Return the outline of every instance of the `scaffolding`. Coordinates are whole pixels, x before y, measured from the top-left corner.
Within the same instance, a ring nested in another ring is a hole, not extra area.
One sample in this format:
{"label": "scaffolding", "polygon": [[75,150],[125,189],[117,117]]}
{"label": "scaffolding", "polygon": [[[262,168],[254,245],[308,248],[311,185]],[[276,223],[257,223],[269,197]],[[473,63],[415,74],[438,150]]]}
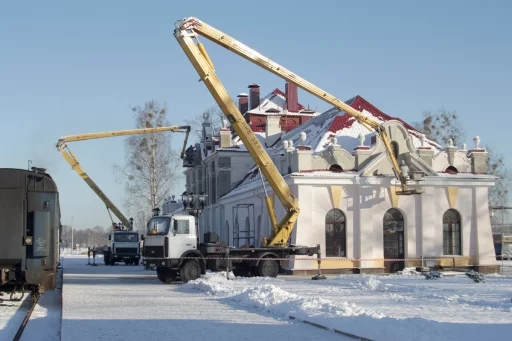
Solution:
{"label": "scaffolding", "polygon": [[[240,240],[244,240],[246,242],[241,245],[255,246],[255,228],[254,211],[254,204],[238,204],[232,207],[233,225],[233,245],[236,247],[240,247]],[[247,210],[246,220],[244,221],[244,228],[240,230],[240,223],[239,218],[241,210]],[[248,219],[249,224],[245,223]]]}
{"label": "scaffolding", "polygon": [[504,272],[504,263],[503,246],[507,239],[512,239],[512,224],[511,222],[512,206],[490,206],[489,209],[491,220],[491,225],[494,245],[496,253],[496,257],[501,260],[501,269],[502,275]]}

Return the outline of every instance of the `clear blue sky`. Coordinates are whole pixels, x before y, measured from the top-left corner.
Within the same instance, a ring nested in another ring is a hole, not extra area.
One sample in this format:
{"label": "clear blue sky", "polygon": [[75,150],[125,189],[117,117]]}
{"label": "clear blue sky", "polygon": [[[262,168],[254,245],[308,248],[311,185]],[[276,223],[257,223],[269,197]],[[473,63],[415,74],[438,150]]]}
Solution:
{"label": "clear blue sky", "polygon": [[[387,113],[410,122],[418,121],[425,110],[435,110],[441,107],[459,112],[466,127],[468,148],[473,145],[472,138],[479,134],[482,143],[491,145],[505,156],[508,164],[512,163],[512,153],[503,145],[512,122],[510,107],[512,68],[511,20],[512,2],[508,1],[274,1],[0,1],[0,167],[26,168],[29,159],[37,166],[47,167],[58,183],[61,195],[63,224],[69,224],[72,216],[77,229],[98,225],[108,226],[110,220],[103,204],[56,151],[55,144],[60,136],[81,133],[133,128],[131,107],[152,99],[168,104],[171,124],[184,124],[184,118],[199,114],[214,101],[173,37],[174,21],[194,15],[227,33],[344,100],[359,94]],[[112,166],[124,160],[123,138],[74,143],[70,145],[89,174],[116,204],[122,207],[124,191],[113,175]],[[285,81],[209,42],[207,46],[222,81],[233,96],[246,91],[249,83],[255,82],[261,85],[263,94],[277,87],[282,88]],[[299,91],[299,100],[320,112],[329,108],[326,103]],[[174,138],[176,146],[180,145],[182,134]]]}

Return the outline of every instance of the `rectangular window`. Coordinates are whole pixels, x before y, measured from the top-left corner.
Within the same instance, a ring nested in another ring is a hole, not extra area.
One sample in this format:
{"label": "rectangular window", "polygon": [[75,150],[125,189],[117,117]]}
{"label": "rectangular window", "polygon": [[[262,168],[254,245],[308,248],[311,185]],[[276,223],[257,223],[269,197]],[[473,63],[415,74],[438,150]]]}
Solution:
{"label": "rectangular window", "polygon": [[214,174],[211,178],[212,182],[211,187],[211,203],[214,204],[217,202],[217,178]]}
{"label": "rectangular window", "polygon": [[204,193],[208,193],[207,188],[207,184],[206,186],[207,180],[207,175],[206,168],[202,167],[201,170],[202,188],[202,190]]}
{"label": "rectangular window", "polygon": [[230,192],[231,188],[231,172],[229,171],[219,171],[219,197],[220,197]]}
{"label": "rectangular window", "polygon": [[461,247],[460,242],[461,238],[460,233],[460,228],[459,224],[455,223],[450,223],[446,224],[443,224],[443,251],[444,255],[461,255]]}
{"label": "rectangular window", "polygon": [[230,168],[231,166],[231,158],[229,157],[219,157],[218,160],[218,167],[221,168]]}
{"label": "rectangular window", "polygon": [[174,221],[175,229],[177,234],[190,234],[189,221],[187,220],[176,220]]}

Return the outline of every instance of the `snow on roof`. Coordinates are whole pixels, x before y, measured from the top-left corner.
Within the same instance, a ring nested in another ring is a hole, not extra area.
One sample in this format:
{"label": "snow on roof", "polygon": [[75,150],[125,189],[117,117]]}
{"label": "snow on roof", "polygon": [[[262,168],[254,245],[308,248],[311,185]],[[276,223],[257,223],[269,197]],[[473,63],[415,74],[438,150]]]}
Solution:
{"label": "snow on roof", "polygon": [[289,112],[286,107],[286,94],[277,88],[270,93],[264,97],[260,101],[260,105],[246,112],[250,114],[255,114],[268,116],[273,115],[285,115],[287,114],[295,116],[317,116],[321,113],[306,109],[302,104],[298,103],[299,112]]}
{"label": "snow on roof", "polygon": [[[336,108],[331,109],[319,115],[315,115],[312,119],[285,134],[281,136],[280,141],[287,140],[292,140],[295,146],[301,144],[311,146],[315,153],[322,151],[328,146],[332,137],[336,136],[338,144],[344,149],[350,152],[360,144],[358,137],[361,133],[365,138],[364,144],[367,146],[371,145],[371,139],[376,133],[369,130],[358,122],[354,117]],[[417,148],[421,146],[419,137],[421,133],[399,118],[392,117],[384,113],[360,96],[358,95],[345,102],[348,105],[358,110],[368,117],[372,117],[375,121],[382,124],[387,121],[394,120],[401,122],[410,134],[412,138],[413,145]],[[276,92],[277,88],[273,93],[266,96],[260,106],[267,109],[278,107],[280,104],[285,105],[285,98],[283,93]],[[257,175],[254,168],[249,170],[244,178],[233,190],[243,187],[249,183],[253,182]],[[327,171],[315,171],[307,173],[307,176],[313,176],[326,175],[340,177],[340,173],[334,173]],[[266,149],[270,156],[279,154],[282,148],[281,143],[275,143],[273,147]],[[436,153],[442,148],[438,143],[426,139],[426,143],[430,145]],[[254,132],[254,133],[265,148],[265,133]],[[233,139],[240,146],[240,150],[247,151],[247,150],[238,136]],[[306,139],[304,142],[300,141],[300,132],[306,132]]]}
{"label": "snow on roof", "polygon": [[[240,150],[247,151],[247,149],[238,135],[237,135],[233,137],[233,142],[238,146]],[[253,134],[257,137],[258,141],[262,144],[263,147],[265,147],[265,138],[266,140],[265,133],[263,132],[253,132]]]}
{"label": "snow on roof", "polygon": [[[355,118],[343,111],[333,108],[329,110],[292,130],[283,136],[280,140],[292,140],[295,146],[299,143],[300,133],[305,131],[307,138],[302,144],[311,146],[314,152],[319,152],[325,149],[330,143],[331,137],[337,137],[337,143],[344,149],[350,152],[359,145],[359,141],[358,137],[361,133],[365,138],[364,144],[367,146],[371,145],[371,139],[376,133],[369,130],[358,122]],[[377,122],[381,124],[387,121],[394,120],[401,122],[410,134],[412,138],[413,145],[417,148],[421,146],[420,137],[421,133],[399,118],[392,117],[384,113],[360,96],[358,95],[344,103],[360,111],[364,115],[372,118]],[[437,153],[442,147],[438,144],[430,140],[426,139],[426,143],[430,145]],[[277,144],[275,148],[281,148]]]}

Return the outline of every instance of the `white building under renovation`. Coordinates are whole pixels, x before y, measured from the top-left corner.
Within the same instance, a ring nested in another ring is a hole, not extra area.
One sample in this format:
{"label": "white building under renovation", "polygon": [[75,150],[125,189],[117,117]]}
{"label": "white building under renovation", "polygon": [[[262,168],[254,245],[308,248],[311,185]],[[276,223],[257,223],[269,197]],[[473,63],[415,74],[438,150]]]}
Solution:
{"label": "white building under renovation", "polygon": [[[323,273],[395,272],[406,266],[425,266],[460,267],[471,266],[482,272],[494,272],[497,266],[493,244],[488,203],[488,188],[494,185],[495,177],[487,174],[487,151],[479,146],[479,137],[474,138],[474,147],[468,150],[465,146],[441,146],[429,140],[402,120],[388,116],[360,96],[347,100],[347,104],[384,124],[400,164],[408,168],[410,176],[421,179],[417,188],[422,194],[405,196],[395,194],[399,187],[382,141],[373,133],[362,126],[348,114],[333,108],[321,114],[307,109],[298,102],[297,87],[286,84],[285,93],[277,89],[260,99],[258,85],[250,84],[249,95],[239,94],[239,108],[299,200],[300,214],[291,238],[293,244],[314,246],[320,243],[323,257],[334,258],[322,261]],[[200,232],[215,231],[224,244],[236,247],[244,245],[258,247],[262,236],[269,236],[271,225],[265,202],[262,181],[251,157],[240,141],[228,127],[213,132],[206,117],[201,141],[189,149],[191,167],[186,170],[186,192],[208,194],[208,204],[200,219]],[[316,273],[317,262],[313,259],[289,261],[283,266],[292,274]],[[284,210],[277,199],[273,201],[278,219],[284,215]],[[271,187],[265,182],[266,190],[272,193]]]}

